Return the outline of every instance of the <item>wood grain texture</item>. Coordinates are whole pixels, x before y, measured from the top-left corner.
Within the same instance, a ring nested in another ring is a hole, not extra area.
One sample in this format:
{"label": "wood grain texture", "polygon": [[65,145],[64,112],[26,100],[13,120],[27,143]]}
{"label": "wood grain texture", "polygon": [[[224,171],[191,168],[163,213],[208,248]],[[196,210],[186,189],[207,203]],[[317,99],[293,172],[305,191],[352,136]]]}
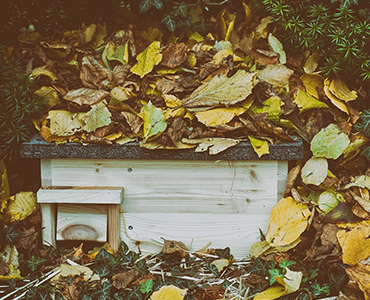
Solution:
{"label": "wood grain texture", "polygon": [[208,242],[212,242],[210,248],[221,248],[230,247],[232,254],[237,258],[245,258],[249,253],[249,249],[253,243],[259,241],[259,228],[261,228],[265,233],[268,225],[269,216],[257,214],[246,215],[242,214],[225,214],[221,215],[203,214],[162,214],[158,213],[154,214],[146,213],[139,214],[131,213],[124,213],[124,223],[122,220],[121,237],[124,242],[128,244],[131,249],[138,250],[135,240],[148,241],[139,245],[140,249],[143,253],[156,253],[162,250],[160,246],[151,244],[160,242],[162,237],[166,239],[181,241],[193,251],[198,250],[205,246]]}
{"label": "wood grain texture", "polygon": [[46,204],[41,204],[40,207],[42,218],[42,228],[43,226],[42,235],[43,243],[51,246],[56,247],[56,221],[57,205],[55,204],[48,204],[44,203]]}
{"label": "wood grain texture", "polygon": [[72,204],[58,204],[57,219],[57,232],[56,236],[57,240],[85,240],[103,242],[107,241],[107,227],[108,223],[107,210],[107,205],[90,205],[82,204],[84,205]]}
{"label": "wood grain texture", "polygon": [[115,189],[109,188],[111,189],[40,189],[37,193],[37,199],[38,203],[69,203],[92,204],[120,204],[122,200],[122,189]]}
{"label": "wood grain texture", "polygon": [[278,165],[277,161],[239,161],[233,162],[221,161],[217,162],[207,161],[133,160],[87,160],[65,159],[51,159],[52,180],[53,186],[122,186],[125,191],[125,200],[122,207],[124,211],[132,213],[147,213],[151,212],[170,213],[214,213],[219,214],[256,212],[269,214],[277,198],[277,187]]}
{"label": "wood grain texture", "polygon": [[42,159],[40,160],[41,168],[41,186],[43,187],[52,186],[52,180],[51,159]]}
{"label": "wood grain texture", "polygon": [[277,192],[277,201],[281,200],[284,196],[285,189],[286,187],[288,172],[288,161],[278,161],[278,173]]}
{"label": "wood grain texture", "polygon": [[113,250],[114,252],[118,251],[120,243],[120,212],[119,214],[120,209],[120,205],[114,204],[110,204],[112,205],[108,205],[108,242]]}

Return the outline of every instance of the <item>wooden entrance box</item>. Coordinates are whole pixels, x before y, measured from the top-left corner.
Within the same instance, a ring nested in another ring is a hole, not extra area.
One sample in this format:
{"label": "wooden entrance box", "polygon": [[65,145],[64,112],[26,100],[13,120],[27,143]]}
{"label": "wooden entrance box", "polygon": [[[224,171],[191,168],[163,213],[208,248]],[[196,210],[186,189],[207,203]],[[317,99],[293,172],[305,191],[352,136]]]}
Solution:
{"label": "wooden entrance box", "polygon": [[160,252],[161,238],[181,241],[193,251],[201,249],[210,241],[212,248],[230,248],[235,257],[242,258],[248,254],[250,246],[259,239],[260,234],[259,229],[266,231],[271,210],[284,193],[288,170],[288,161],[301,159],[303,154],[302,141],[299,139],[293,143],[282,143],[270,145],[270,154],[259,159],[249,143],[243,142],[216,155],[190,150],[150,150],[141,148],[135,143],[120,145],[94,145],[68,144],[58,145],[47,143],[40,136],[36,136],[28,143],[24,143],[21,150],[21,157],[41,159],[41,180],[42,186],[38,193],[38,199],[43,213],[44,241],[55,246],[55,239],[78,239],[80,234],[73,232],[80,227],[85,239],[90,236],[95,240],[108,240],[117,249],[117,230],[121,239],[136,251],[138,246],[142,252]]}

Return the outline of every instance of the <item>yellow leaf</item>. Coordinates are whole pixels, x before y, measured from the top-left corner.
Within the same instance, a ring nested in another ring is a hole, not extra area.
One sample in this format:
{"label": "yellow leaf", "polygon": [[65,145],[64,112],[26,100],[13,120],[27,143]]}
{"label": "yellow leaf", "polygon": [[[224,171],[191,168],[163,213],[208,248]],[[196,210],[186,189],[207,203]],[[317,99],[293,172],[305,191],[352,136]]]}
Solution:
{"label": "yellow leaf", "polygon": [[218,272],[222,272],[225,268],[229,266],[230,262],[230,260],[226,259],[217,259],[213,261],[210,264],[216,267],[218,271]]}
{"label": "yellow leaf", "polygon": [[331,82],[329,88],[330,92],[337,98],[346,102],[356,100],[357,98],[357,92],[355,91],[350,91],[346,85],[342,80],[338,78],[334,78]]}
{"label": "yellow leaf", "polygon": [[366,220],[358,223],[345,224],[345,229],[337,231],[337,237],[343,253],[342,259],[344,264],[354,265],[358,263],[362,260],[367,260],[370,256],[370,239],[368,238],[370,235],[370,220]]}
{"label": "yellow leaf", "polygon": [[268,41],[269,45],[274,52],[278,54],[279,54],[279,61],[281,64],[285,64],[286,62],[286,54],[283,48],[283,46],[281,42],[271,33],[268,36]]}
{"label": "yellow leaf", "polygon": [[197,148],[196,148],[195,152],[204,152],[208,150],[209,150],[209,154],[212,155],[217,154],[223,151],[240,143],[240,141],[238,140],[227,138],[203,138],[201,139],[182,139],[182,142],[186,144],[192,144],[190,145],[198,144]]}
{"label": "yellow leaf", "polygon": [[289,270],[291,269],[286,268],[286,273],[283,278],[275,276],[276,281],[282,286],[271,287],[255,296],[253,299],[256,300],[269,300],[278,299],[279,297],[293,293],[299,290],[303,276],[303,272],[296,272]]}
{"label": "yellow leaf", "polygon": [[350,281],[356,283],[360,289],[364,294],[366,300],[370,300],[370,265],[366,264],[363,264],[359,263],[359,264],[345,269],[346,272],[349,277]]}
{"label": "yellow leaf", "polygon": [[[2,159],[1,161],[0,159],[0,200],[6,199],[10,197],[10,189],[8,180],[7,171],[5,164]],[[0,207],[0,212],[2,211]]]}
{"label": "yellow leaf", "polygon": [[162,31],[157,28],[154,28],[150,27],[145,31],[140,31],[139,34],[142,37],[146,40],[150,42],[159,41],[161,41],[163,36],[163,35]]}
{"label": "yellow leaf", "polygon": [[105,99],[109,96],[109,92],[106,91],[101,89],[80,88],[75,90],[71,90],[66,94],[64,95],[64,99],[82,106],[94,105]]}
{"label": "yellow leaf", "polygon": [[348,114],[349,116],[349,112],[347,107],[345,103],[341,100],[336,97],[330,90],[330,81],[329,81],[326,79],[324,83],[325,83],[324,88],[324,92],[326,96],[327,96],[334,106],[335,106],[342,111]]}
{"label": "yellow leaf", "polygon": [[324,108],[328,108],[328,105],[323,102],[316,99],[309,94],[299,89],[298,90],[298,91],[295,98],[292,102],[296,103],[299,108],[300,113],[311,109]]}
{"label": "yellow leaf", "polygon": [[196,89],[185,101],[184,107],[218,106],[223,105],[230,106],[246,99],[252,92],[253,87],[257,84],[256,75],[255,73],[248,73],[243,70],[238,70],[232,77],[228,77],[222,74],[214,77]]}
{"label": "yellow leaf", "polygon": [[267,82],[275,86],[279,87],[283,87],[289,83],[289,78],[293,75],[294,71],[286,67],[285,65],[281,64],[277,64],[275,65],[270,65],[266,66],[263,70],[259,71],[258,70],[258,75],[259,79]]}
{"label": "yellow leaf", "polygon": [[190,53],[188,56],[187,60],[190,67],[190,68],[194,68],[196,66],[197,60],[197,59],[194,53]]}
{"label": "yellow leaf", "polygon": [[110,92],[110,96],[112,100],[113,97],[113,99],[121,102],[124,101],[128,100],[136,96],[135,92],[134,94],[132,90],[132,89],[126,87],[120,86],[116,86],[118,87],[114,87]]}
{"label": "yellow leaf", "polygon": [[231,108],[218,108],[205,111],[196,112],[195,115],[197,117],[198,121],[204,124],[208,127],[216,126],[221,125],[227,124],[229,122],[236,116],[238,116],[244,113],[247,109],[243,107],[235,107]]}
{"label": "yellow leaf", "polygon": [[95,24],[90,24],[90,25],[83,27],[81,33],[81,42],[84,43],[90,43],[88,42],[92,41],[94,35],[96,31],[97,25]]}
{"label": "yellow leaf", "polygon": [[160,42],[158,41],[153,41],[144,51],[137,55],[137,63],[131,68],[131,72],[138,75],[142,78],[147,74],[151,72],[153,69],[155,65],[159,64],[162,59],[161,49],[160,46]]}
{"label": "yellow leaf", "polygon": [[250,136],[248,136],[253,148],[259,157],[260,157],[265,154],[269,154],[269,148],[268,141],[266,140],[260,139]]}
{"label": "yellow leaf", "polygon": [[310,55],[309,55],[303,67],[305,73],[309,74],[314,73],[318,66],[318,63],[320,59],[321,58],[319,54],[315,53],[314,53]]}
{"label": "yellow leaf", "polygon": [[42,75],[48,77],[53,81],[56,81],[57,79],[56,75],[52,72],[49,70],[48,70],[46,66],[41,66],[43,67],[40,67],[33,69],[30,75],[30,77],[35,78],[37,78],[41,76]]}
{"label": "yellow leaf", "polygon": [[308,223],[308,220],[311,215],[311,213],[307,205],[296,202],[292,197],[282,198],[278,203],[272,210],[270,218],[268,230],[266,236],[267,241],[274,246],[282,246],[290,244],[297,240],[307,227]]}
{"label": "yellow leaf", "polygon": [[2,262],[6,264],[9,270],[6,275],[1,275],[0,277],[0,281],[3,281],[12,279],[22,279],[19,268],[19,253],[17,249],[14,245],[7,244],[0,253],[0,258]]}
{"label": "yellow leaf", "polygon": [[36,202],[37,204],[36,196],[37,195],[32,192],[20,192],[15,195],[9,198],[11,199],[10,203],[8,207],[8,212],[7,212],[10,216],[11,223],[12,222],[17,221],[21,221],[23,220],[34,212],[36,208]]}
{"label": "yellow leaf", "polygon": [[266,38],[267,36],[267,31],[266,29],[269,24],[274,22],[274,18],[272,16],[268,16],[268,17],[262,19],[260,23],[257,27],[255,31],[257,36],[255,37],[257,38],[261,37]]}
{"label": "yellow leaf", "polygon": [[111,114],[106,105],[106,101],[103,101],[99,103],[90,107],[92,108],[84,115],[83,119],[85,123],[84,130],[88,132],[93,132],[97,129],[108,125],[111,123]]}
{"label": "yellow leaf", "polygon": [[182,101],[180,99],[173,95],[165,94],[163,97],[166,103],[166,106],[170,108],[176,108],[181,106],[182,105]]}
{"label": "yellow leaf", "polygon": [[143,126],[144,136],[144,142],[145,142],[151,137],[155,136],[160,133],[164,131],[167,127],[167,124],[162,110],[158,108],[157,108],[149,101],[148,105],[143,106],[140,114],[144,122]]}
{"label": "yellow leaf", "polygon": [[255,242],[251,247],[249,252],[251,257],[253,257],[253,258],[261,256],[264,253],[269,249],[271,248],[270,244],[265,240],[262,241],[256,242]]}
{"label": "yellow leaf", "polygon": [[163,286],[157,291],[156,291],[151,295],[150,300],[183,300],[187,292],[187,289],[181,289],[175,286],[171,285],[169,286]]}
{"label": "yellow leaf", "polygon": [[317,88],[322,89],[323,89],[324,85],[324,79],[320,74],[314,73],[316,74],[305,74],[300,77],[306,89],[307,93],[316,98],[317,100],[319,97],[317,89]]}
{"label": "yellow leaf", "polygon": [[93,280],[100,280],[99,276],[96,273],[94,276],[94,272],[89,268],[85,266],[79,265],[71,265],[62,263],[58,268],[57,270],[61,271],[55,276],[50,279],[51,284],[57,284],[61,276],[67,277],[70,276],[81,275],[81,273],[86,281]]}
{"label": "yellow leaf", "polygon": [[253,105],[250,109],[250,111],[254,113],[254,114],[267,113],[268,115],[267,119],[272,120],[279,120],[279,116],[281,111],[281,107],[283,103],[278,96],[272,96],[264,101],[262,107],[258,107],[257,105]]}
{"label": "yellow leaf", "polygon": [[59,97],[57,92],[53,87],[47,86],[42,86],[42,87],[35,91],[34,93],[40,97],[42,97],[46,99],[48,103],[48,107],[51,108],[55,106],[55,105],[59,103]]}
{"label": "yellow leaf", "polygon": [[190,37],[189,35],[189,41],[190,39],[195,41],[198,42],[202,42],[204,39],[204,37],[200,34],[197,32],[193,32],[195,33],[191,33]]}
{"label": "yellow leaf", "polygon": [[79,114],[72,113],[68,111],[60,110],[50,110],[47,119],[51,120],[50,121],[50,130],[51,134],[59,136],[70,136],[82,130],[84,124]]}

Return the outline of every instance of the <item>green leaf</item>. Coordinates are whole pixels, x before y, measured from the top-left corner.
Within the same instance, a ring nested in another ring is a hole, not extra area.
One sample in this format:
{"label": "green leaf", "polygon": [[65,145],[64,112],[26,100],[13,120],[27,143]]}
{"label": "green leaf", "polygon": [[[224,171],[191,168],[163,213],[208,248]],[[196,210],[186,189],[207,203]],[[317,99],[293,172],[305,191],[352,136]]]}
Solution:
{"label": "green leaf", "polygon": [[267,119],[272,120],[278,121],[281,110],[281,105],[282,107],[283,103],[278,96],[273,96],[263,101],[263,105],[261,108],[256,105],[253,105],[249,110],[255,114],[258,114],[267,113],[268,115]]}
{"label": "green leaf", "polygon": [[283,259],[279,264],[279,268],[280,267],[283,269],[290,267],[292,265],[296,264],[296,262],[292,261],[288,261],[287,259]]}
{"label": "green leaf", "polygon": [[108,125],[111,123],[111,114],[106,105],[104,100],[96,105],[91,106],[91,110],[88,111],[84,117],[85,124],[84,129],[88,132],[93,132],[97,129]]}
{"label": "green leaf", "polygon": [[162,59],[162,54],[159,52],[161,52],[160,43],[159,41],[153,41],[144,51],[137,55],[137,62],[131,69],[132,73],[139,75],[142,78],[147,74],[151,72],[153,69],[155,65],[159,64]]}
{"label": "green leaf", "polygon": [[[115,60],[120,62],[123,64],[127,64],[129,59],[129,54],[128,49],[129,49],[128,45],[128,41],[127,40],[126,44],[117,46],[113,43],[109,42],[105,47],[104,51],[102,55],[102,60],[105,62],[106,59],[112,61],[110,60]],[[106,62],[105,65],[107,65]],[[109,66],[110,65],[106,66],[109,67]]]}
{"label": "green leaf", "polygon": [[150,279],[146,281],[141,283],[140,287],[140,291],[144,294],[147,294],[152,291],[154,283],[153,285],[153,279],[150,278]]}
{"label": "green leaf", "polygon": [[144,142],[146,142],[149,138],[154,136],[162,132],[167,128],[167,124],[165,120],[165,117],[161,109],[157,108],[149,101],[150,102],[146,105],[142,107],[141,114],[142,117],[144,122],[143,128],[144,132]]}
{"label": "green leaf", "polygon": [[142,0],[139,4],[139,11],[140,13],[144,13],[148,11],[152,6],[154,6],[153,0]]}
{"label": "green leaf", "polygon": [[255,73],[248,73],[243,70],[238,70],[231,78],[223,74],[216,76],[199,87],[185,100],[184,107],[218,106],[223,105],[230,106],[246,99],[252,92],[253,87],[255,86],[257,82]]}
{"label": "green leaf", "polygon": [[268,41],[269,45],[274,52],[278,54],[279,54],[279,61],[281,64],[285,64],[286,62],[286,54],[283,48],[283,46],[281,42],[271,33],[270,33],[268,37]]}
{"label": "green leaf", "polygon": [[345,133],[341,132],[338,126],[334,124],[330,124],[330,125],[323,129],[313,137],[310,148],[312,152],[315,157],[324,157],[330,159],[337,159],[343,152],[350,142],[349,137]]}
{"label": "green leaf", "polygon": [[332,210],[341,202],[346,202],[341,194],[331,190],[327,190],[320,194],[318,201],[319,208],[326,214]]}
{"label": "green leaf", "polygon": [[321,184],[325,179],[327,177],[328,171],[328,162],[326,158],[320,158],[312,157],[306,162],[301,171],[301,175],[302,179],[305,184],[312,184],[317,186]]}
{"label": "green leaf", "polygon": [[300,113],[301,113],[307,110],[319,108],[328,108],[328,105],[325,103],[316,99],[312,96],[306,92],[299,89],[298,90],[297,94],[293,102],[298,105]]}
{"label": "green leaf", "polygon": [[270,281],[270,285],[271,285],[276,282],[275,276],[282,277],[284,276],[281,273],[280,275],[280,270],[278,269],[270,269],[269,272],[270,278],[269,283]]}
{"label": "green leaf", "polygon": [[163,8],[163,2],[160,0],[151,0],[153,6],[158,10],[162,10]]}
{"label": "green leaf", "polygon": [[171,15],[168,14],[164,16],[161,22],[161,23],[165,24],[167,28],[170,32],[174,32],[176,29],[176,23],[174,19],[173,19]]}
{"label": "green leaf", "polygon": [[188,17],[188,8],[189,8],[187,3],[183,1],[182,1],[180,5],[176,5],[173,12],[175,17],[179,16],[185,19]]}

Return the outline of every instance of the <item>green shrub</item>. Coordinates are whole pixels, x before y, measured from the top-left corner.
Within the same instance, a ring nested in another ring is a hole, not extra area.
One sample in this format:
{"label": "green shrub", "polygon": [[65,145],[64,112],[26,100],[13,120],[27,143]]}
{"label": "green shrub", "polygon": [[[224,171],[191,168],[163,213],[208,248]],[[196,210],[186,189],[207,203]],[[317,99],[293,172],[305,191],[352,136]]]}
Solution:
{"label": "green shrub", "polygon": [[337,75],[349,78],[360,78],[363,80],[370,80],[370,9],[368,6],[368,1],[353,0],[262,0],[268,11],[276,20],[280,33],[288,49],[303,51],[307,50],[319,53],[321,57],[320,69],[324,76],[330,76]]}

